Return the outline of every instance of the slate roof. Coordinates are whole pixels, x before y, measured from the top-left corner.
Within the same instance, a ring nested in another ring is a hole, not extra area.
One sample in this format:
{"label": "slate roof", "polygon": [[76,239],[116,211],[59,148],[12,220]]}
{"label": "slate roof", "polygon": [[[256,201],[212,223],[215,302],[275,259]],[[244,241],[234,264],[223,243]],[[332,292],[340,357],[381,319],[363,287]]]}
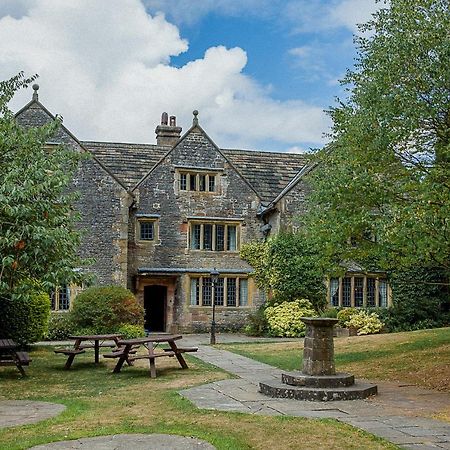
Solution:
{"label": "slate roof", "polygon": [[[232,149],[220,149],[224,155],[250,184],[260,196],[263,202],[267,203],[274,199],[304,166],[308,161],[307,155]],[[82,145],[94,154],[127,188],[132,189],[171,148],[150,144],[117,143],[86,141],[82,141]]]}
{"label": "slate roof", "polygon": [[160,146],[149,144],[117,143],[86,141],[82,141],[82,145],[94,154],[128,189],[132,189],[171,148]]}

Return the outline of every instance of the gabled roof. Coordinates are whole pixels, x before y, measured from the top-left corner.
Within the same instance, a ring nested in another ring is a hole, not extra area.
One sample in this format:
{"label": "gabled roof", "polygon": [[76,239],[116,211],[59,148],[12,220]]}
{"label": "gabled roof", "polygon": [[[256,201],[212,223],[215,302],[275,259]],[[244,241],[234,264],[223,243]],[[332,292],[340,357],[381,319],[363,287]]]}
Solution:
{"label": "gabled roof", "polygon": [[[219,149],[223,154],[237,169],[244,178],[260,196],[265,204],[276,198],[296,175],[308,163],[308,156],[304,154],[294,154],[233,149]],[[140,180],[170,151],[169,147],[147,144],[117,143],[86,141],[82,141],[83,146],[93,153],[100,160],[105,164],[128,189],[133,189]]]}
{"label": "gabled roof", "polygon": [[117,143],[86,141],[82,141],[83,146],[91,152],[106,165],[127,188],[132,190],[136,185],[160,160],[170,149],[169,147],[149,144]]}
{"label": "gabled roof", "polygon": [[256,190],[264,203],[269,202],[276,197],[308,162],[308,156],[305,154],[296,154],[254,151],[234,149],[222,149],[223,154],[238,168],[240,172]]}

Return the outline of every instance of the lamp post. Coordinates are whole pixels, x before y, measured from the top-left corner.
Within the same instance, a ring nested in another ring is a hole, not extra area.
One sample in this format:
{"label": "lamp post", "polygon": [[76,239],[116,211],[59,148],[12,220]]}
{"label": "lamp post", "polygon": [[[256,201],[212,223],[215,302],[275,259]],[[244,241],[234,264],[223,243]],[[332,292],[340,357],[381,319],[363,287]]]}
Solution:
{"label": "lamp post", "polygon": [[220,273],[219,272],[215,267],[212,271],[211,269],[210,275],[212,283],[212,318],[211,327],[210,344],[212,345],[216,344],[216,334],[215,336],[216,329],[215,316],[216,294],[216,284],[219,278]]}

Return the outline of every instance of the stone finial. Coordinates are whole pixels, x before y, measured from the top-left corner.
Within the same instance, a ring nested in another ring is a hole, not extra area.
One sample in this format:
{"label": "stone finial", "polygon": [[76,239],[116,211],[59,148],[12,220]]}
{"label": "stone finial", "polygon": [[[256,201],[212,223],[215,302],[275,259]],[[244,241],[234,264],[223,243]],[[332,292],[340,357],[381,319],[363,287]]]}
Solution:
{"label": "stone finial", "polygon": [[32,99],[37,101],[38,99],[38,95],[39,85],[37,84],[33,84],[32,87],[34,91],[32,97]]}
{"label": "stone finial", "polygon": [[193,121],[193,126],[198,125],[198,110],[194,110],[193,113],[194,116]]}

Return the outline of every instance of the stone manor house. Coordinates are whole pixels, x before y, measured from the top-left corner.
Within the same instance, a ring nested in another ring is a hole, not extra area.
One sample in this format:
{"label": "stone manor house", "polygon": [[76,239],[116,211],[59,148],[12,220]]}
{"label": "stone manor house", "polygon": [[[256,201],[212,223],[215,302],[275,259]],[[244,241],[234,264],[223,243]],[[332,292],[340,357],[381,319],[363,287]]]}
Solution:
{"label": "stone manor house", "polygon": [[[82,257],[94,258],[95,262],[90,268],[98,284],[114,284],[126,287],[133,291],[146,310],[146,328],[152,331],[192,331],[208,329],[211,320],[211,306],[215,299],[218,327],[232,329],[244,326],[246,316],[264,301],[264,293],[258,291],[250,275],[253,269],[238,256],[241,245],[252,240],[262,240],[270,234],[291,227],[296,217],[302,213],[308,188],[305,178],[311,169],[306,155],[219,148],[199,124],[198,113],[194,110],[193,125],[183,134],[174,117],[163,113],[160,124],[156,128],[156,144],[144,144],[80,141],[63,125],[49,146],[63,143],[80,152],[87,152],[93,156],[82,162],[73,180],[74,186],[81,194],[77,207],[82,217],[80,225],[85,233],[81,250]],[[344,277],[328,280],[329,303],[336,306],[387,306],[390,301],[387,283],[382,274],[365,274],[356,269]],[[34,85],[33,99],[16,114],[17,120],[25,126],[39,126],[55,118],[38,99],[38,86]],[[71,300],[79,288],[62,286],[51,299],[55,310],[69,309]],[[214,267],[221,273],[214,290],[210,272]]]}

